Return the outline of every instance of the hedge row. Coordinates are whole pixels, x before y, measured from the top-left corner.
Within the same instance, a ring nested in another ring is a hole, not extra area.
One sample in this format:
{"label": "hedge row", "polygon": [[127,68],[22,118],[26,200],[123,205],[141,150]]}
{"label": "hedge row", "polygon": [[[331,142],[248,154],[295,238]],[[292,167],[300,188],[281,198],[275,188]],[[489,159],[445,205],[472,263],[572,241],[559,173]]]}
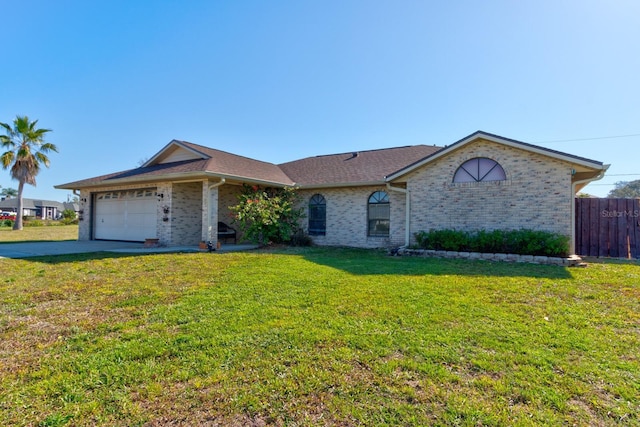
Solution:
{"label": "hedge row", "polygon": [[437,230],[433,229],[427,232],[423,231],[414,234],[419,248],[437,250],[494,253],[510,253],[524,255],[535,255],[557,257],[563,257],[569,255],[569,237],[549,232],[526,229],[514,230],[495,230],[491,231],[481,230],[471,232],[449,229]]}
{"label": "hedge row", "polygon": [[[78,219],[68,219],[64,218],[60,220],[43,220],[31,219],[23,221],[23,227],[38,227],[47,226],[70,225],[78,225]],[[9,219],[4,220],[0,220],[0,227],[5,227],[10,228],[14,226],[14,221]]]}

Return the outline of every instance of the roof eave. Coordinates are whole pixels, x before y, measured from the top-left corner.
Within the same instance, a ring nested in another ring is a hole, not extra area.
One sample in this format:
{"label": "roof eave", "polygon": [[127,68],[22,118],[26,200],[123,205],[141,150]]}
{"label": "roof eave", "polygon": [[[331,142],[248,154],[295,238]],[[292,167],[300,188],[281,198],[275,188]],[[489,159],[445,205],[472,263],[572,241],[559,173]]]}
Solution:
{"label": "roof eave", "polygon": [[170,147],[174,146],[178,146],[181,148],[193,153],[194,154],[202,157],[202,159],[207,159],[211,157],[207,155],[190,147],[187,146],[180,141],[174,139],[166,145],[152,157],[139,167],[146,167],[154,165],[157,159],[159,159]]}
{"label": "roof eave", "polygon": [[325,184],[296,184],[296,187],[300,189],[313,189],[332,188],[353,187],[376,186],[381,186],[387,183],[383,180],[378,180],[376,181],[370,181],[362,182],[364,181],[352,182],[345,182]]}
{"label": "roof eave", "polygon": [[607,170],[601,162],[600,162],[571,155],[553,150],[550,150],[530,144],[502,137],[481,131],[477,131],[470,135],[430,155],[415,163],[397,171],[392,174],[385,177],[385,181],[391,182],[405,175],[454,151],[477,139],[483,139],[500,144],[554,158],[578,165],[596,170]]}
{"label": "roof eave", "polygon": [[228,180],[236,180],[241,182],[264,185],[293,186],[293,182],[282,182],[265,180],[234,175],[197,171],[198,172],[188,172],[169,174],[151,177],[147,176],[139,177],[115,179],[109,179],[93,183],[89,183],[84,185],[78,185],[74,183],[63,184],[54,186],[54,188],[72,190],[96,188],[121,185],[141,184],[146,183],[173,181],[182,181],[198,179],[219,178],[224,178]]}

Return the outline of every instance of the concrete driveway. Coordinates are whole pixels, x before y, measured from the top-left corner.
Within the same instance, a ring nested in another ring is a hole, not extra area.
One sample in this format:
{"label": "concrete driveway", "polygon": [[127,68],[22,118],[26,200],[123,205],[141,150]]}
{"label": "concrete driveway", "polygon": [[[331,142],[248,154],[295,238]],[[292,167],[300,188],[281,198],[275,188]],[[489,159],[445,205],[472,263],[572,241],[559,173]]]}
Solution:
{"label": "concrete driveway", "polygon": [[[40,242],[10,243],[0,244],[0,258],[27,258],[31,257],[69,254],[103,252],[132,253],[188,252],[200,252],[197,246],[182,246],[146,248],[143,243],[108,241],[58,241],[56,242]],[[225,245],[217,252],[228,252],[248,250],[257,248],[257,245]]]}
{"label": "concrete driveway", "polygon": [[126,249],[131,250],[138,250],[143,249],[143,243],[120,242],[106,241],[57,241],[55,242],[28,242],[0,244],[0,258],[25,258],[29,257],[68,254],[110,251]]}

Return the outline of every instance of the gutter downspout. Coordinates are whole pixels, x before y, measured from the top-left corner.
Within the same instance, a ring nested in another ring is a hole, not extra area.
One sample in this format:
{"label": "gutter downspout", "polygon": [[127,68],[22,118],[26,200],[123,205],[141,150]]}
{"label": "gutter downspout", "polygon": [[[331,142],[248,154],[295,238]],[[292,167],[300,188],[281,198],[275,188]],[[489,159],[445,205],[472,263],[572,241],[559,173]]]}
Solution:
{"label": "gutter downspout", "polygon": [[593,182],[602,179],[610,165],[605,165],[604,169],[596,176],[597,177],[580,180],[573,182],[571,187],[572,191],[571,196],[572,196],[571,209],[571,237],[570,246],[569,250],[571,255],[575,255],[576,229],[576,210],[575,206],[576,186],[580,184]]}
{"label": "gutter downspout", "polygon": [[219,182],[209,185],[208,189],[209,191],[208,196],[209,198],[208,203],[207,220],[209,224],[208,225],[208,239],[205,241],[212,241],[212,230],[211,217],[212,211],[211,194],[211,190],[225,184],[226,180],[225,178],[221,178]]}
{"label": "gutter downspout", "polygon": [[394,187],[389,183],[387,183],[386,186],[388,190],[400,192],[405,194],[405,240],[404,247],[408,247],[410,243],[410,209],[411,205],[410,200],[410,192],[407,188]]}

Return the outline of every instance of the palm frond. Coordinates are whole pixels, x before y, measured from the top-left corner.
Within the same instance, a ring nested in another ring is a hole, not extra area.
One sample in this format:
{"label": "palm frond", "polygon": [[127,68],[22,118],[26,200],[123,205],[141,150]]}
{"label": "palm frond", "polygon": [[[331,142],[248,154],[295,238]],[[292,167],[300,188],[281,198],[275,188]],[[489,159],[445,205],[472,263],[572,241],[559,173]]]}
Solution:
{"label": "palm frond", "polygon": [[3,169],[5,169],[9,167],[13,162],[15,157],[15,153],[12,151],[7,151],[0,156],[0,161],[2,165]]}
{"label": "palm frond", "polygon": [[35,153],[36,160],[37,158],[36,164],[40,163],[46,166],[47,167],[49,167],[50,163],[50,161],[48,157],[43,153],[39,151]]}
{"label": "palm frond", "polygon": [[53,151],[54,152],[58,152],[57,146],[56,146],[52,143],[45,143],[41,145],[40,150],[40,151],[45,152]]}
{"label": "palm frond", "polygon": [[57,152],[57,147],[53,144],[44,141],[45,134],[52,131],[49,129],[41,129],[37,128],[38,120],[31,121],[27,116],[16,116],[11,126],[5,123],[0,123],[0,127],[5,130],[6,135],[0,136],[0,143],[7,151],[0,156],[0,162],[5,170],[11,166],[11,176],[22,184],[26,183],[32,185],[36,186],[36,177],[40,170],[42,165],[49,167],[50,161],[45,153],[52,151]]}

